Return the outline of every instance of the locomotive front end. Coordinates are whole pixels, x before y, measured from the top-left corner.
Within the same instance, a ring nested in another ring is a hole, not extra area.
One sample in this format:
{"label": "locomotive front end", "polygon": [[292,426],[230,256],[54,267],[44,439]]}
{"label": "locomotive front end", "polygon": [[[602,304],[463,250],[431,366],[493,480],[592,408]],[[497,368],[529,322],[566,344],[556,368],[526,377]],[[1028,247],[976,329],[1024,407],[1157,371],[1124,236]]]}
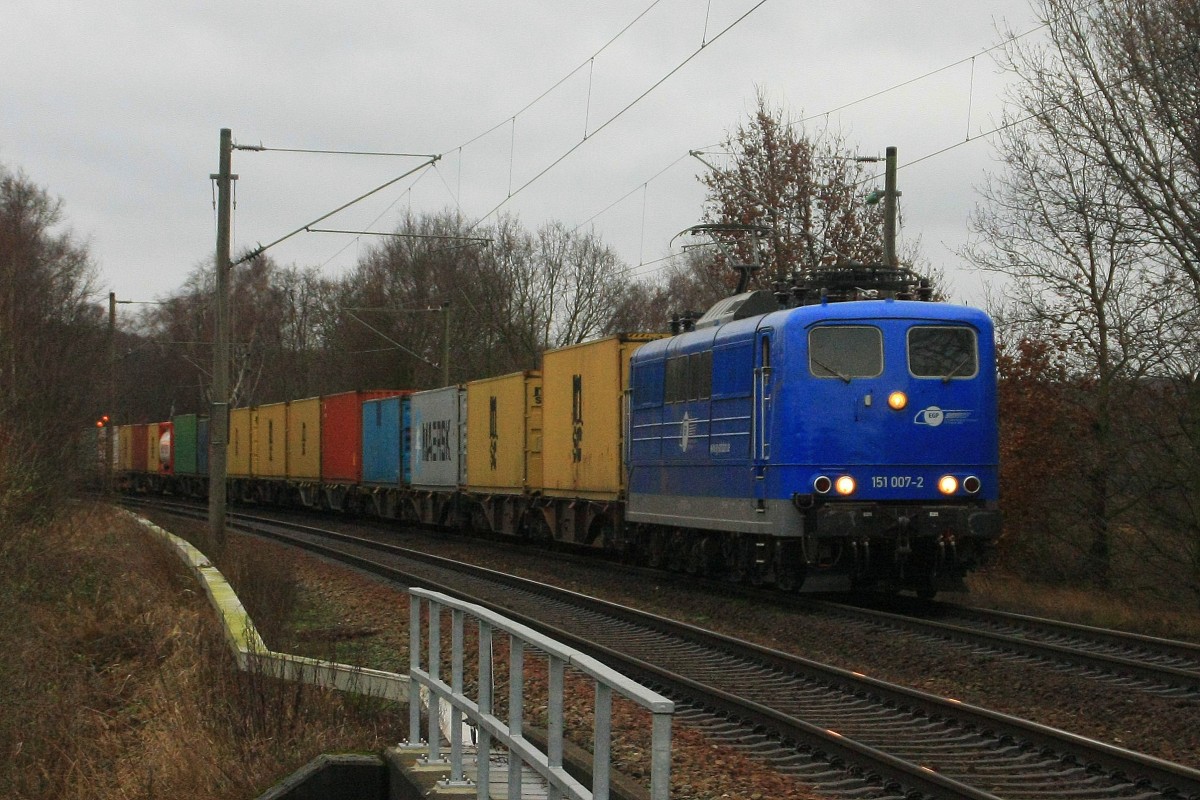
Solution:
{"label": "locomotive front end", "polygon": [[963,575],[981,561],[999,533],[995,359],[992,324],[982,311],[950,305],[900,301],[881,301],[808,307],[775,332],[771,344],[776,362],[786,361],[785,376],[778,377],[763,418],[772,431],[775,491],[788,495],[803,520],[801,544],[807,574],[848,577],[852,586],[911,590],[923,596],[961,587]]}

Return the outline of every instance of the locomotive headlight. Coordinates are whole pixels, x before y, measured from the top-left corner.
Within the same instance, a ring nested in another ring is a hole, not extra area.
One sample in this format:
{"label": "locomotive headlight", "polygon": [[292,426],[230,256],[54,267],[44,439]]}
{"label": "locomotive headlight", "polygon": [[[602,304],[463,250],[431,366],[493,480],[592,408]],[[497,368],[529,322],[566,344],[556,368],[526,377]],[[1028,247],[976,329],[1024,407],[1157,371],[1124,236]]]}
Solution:
{"label": "locomotive headlight", "polygon": [[891,409],[899,411],[904,409],[907,405],[908,399],[905,393],[901,391],[892,391],[888,397],[888,404]]}
{"label": "locomotive headlight", "polygon": [[837,493],[844,496],[848,496],[854,492],[856,488],[856,481],[852,476],[846,475],[842,475],[836,481],[835,486]]}
{"label": "locomotive headlight", "polygon": [[951,475],[945,475],[938,480],[938,488],[941,493],[945,495],[952,495],[958,490],[958,479]]}
{"label": "locomotive headlight", "polygon": [[981,482],[979,478],[975,476],[969,476],[964,478],[962,484],[964,490],[970,494],[975,494],[979,492],[981,488]]}
{"label": "locomotive headlight", "polygon": [[827,494],[832,489],[833,485],[831,479],[827,476],[821,475],[814,480],[813,485],[815,491],[820,494]]}

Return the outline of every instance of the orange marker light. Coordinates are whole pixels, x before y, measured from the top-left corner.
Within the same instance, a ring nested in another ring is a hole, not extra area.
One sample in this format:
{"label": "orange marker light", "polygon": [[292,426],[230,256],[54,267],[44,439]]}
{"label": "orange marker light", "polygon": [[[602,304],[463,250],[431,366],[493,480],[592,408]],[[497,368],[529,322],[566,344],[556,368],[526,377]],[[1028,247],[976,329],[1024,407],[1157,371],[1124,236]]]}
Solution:
{"label": "orange marker light", "polygon": [[908,399],[905,393],[901,391],[894,391],[889,394],[888,399],[888,404],[890,408],[897,411],[902,410],[907,406]]}
{"label": "orange marker light", "polygon": [[953,475],[947,475],[940,478],[938,482],[938,488],[940,492],[946,495],[950,495],[956,492],[958,488],[958,481]]}
{"label": "orange marker light", "polygon": [[838,494],[845,496],[852,494],[856,488],[856,483],[853,477],[847,475],[843,475],[838,478],[835,485],[836,490]]}

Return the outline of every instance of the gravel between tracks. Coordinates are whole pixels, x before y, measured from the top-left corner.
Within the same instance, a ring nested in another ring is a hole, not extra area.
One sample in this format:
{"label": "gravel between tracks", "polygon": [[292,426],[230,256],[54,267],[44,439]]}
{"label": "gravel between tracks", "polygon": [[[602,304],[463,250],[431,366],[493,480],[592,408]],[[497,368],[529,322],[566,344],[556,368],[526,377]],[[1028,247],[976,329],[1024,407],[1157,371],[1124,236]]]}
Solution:
{"label": "gravel between tracks", "polygon": [[[530,549],[503,550],[486,543],[399,537],[405,546],[543,581],[690,622],[780,650],[1027,719],[1200,769],[1200,701],[1162,698],[1058,672],[1045,665],[1015,661],[901,635],[883,634],[825,617],[769,607],[740,598],[721,597],[641,577],[622,576],[599,566],[546,562]],[[382,668],[402,670],[406,651],[407,602],[403,593],[385,586],[375,579],[289,549],[263,543],[291,560],[304,590],[333,609],[345,629],[373,632],[374,645],[396,653],[396,663]],[[801,785],[728,748],[711,744],[698,734],[677,726],[674,742],[673,798],[804,798],[810,796]],[[165,518],[163,523],[178,530],[187,523]]]}

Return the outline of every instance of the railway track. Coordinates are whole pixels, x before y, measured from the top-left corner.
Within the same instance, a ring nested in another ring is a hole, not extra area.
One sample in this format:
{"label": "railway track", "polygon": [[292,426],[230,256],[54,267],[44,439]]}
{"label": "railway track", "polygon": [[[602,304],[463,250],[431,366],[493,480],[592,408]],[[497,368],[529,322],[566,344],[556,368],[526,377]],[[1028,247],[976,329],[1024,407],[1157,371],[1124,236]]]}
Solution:
{"label": "railway track", "polygon": [[981,651],[1035,659],[1059,669],[1109,682],[1118,687],[1172,697],[1200,698],[1200,644],[1178,641],[1006,612],[970,608],[943,603],[903,605],[896,611],[873,607],[818,601],[813,607],[884,628],[909,631],[946,641],[957,642]]}
{"label": "railway track", "polygon": [[402,584],[420,583],[487,605],[585,651],[674,697],[684,709],[680,715],[746,747],[753,747],[784,771],[793,772],[830,796],[993,798],[1200,798],[1199,771],[983,709],[887,683],[656,616],[526,580],[357,537],[239,515],[232,518],[262,534],[344,561]]}

